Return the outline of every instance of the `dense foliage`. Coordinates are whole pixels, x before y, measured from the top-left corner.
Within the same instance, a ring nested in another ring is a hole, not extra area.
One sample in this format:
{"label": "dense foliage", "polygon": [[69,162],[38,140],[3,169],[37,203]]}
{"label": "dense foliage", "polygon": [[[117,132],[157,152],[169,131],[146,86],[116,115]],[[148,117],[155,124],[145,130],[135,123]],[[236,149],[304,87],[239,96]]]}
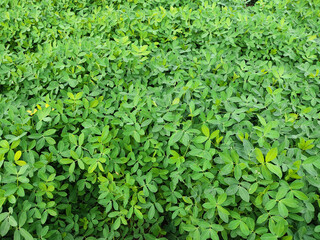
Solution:
{"label": "dense foliage", "polygon": [[320,78],[320,0],[261,0],[254,4],[243,1],[189,0],[0,0],[0,239],[92,240],[97,239],[240,239],[283,240],[320,239]]}

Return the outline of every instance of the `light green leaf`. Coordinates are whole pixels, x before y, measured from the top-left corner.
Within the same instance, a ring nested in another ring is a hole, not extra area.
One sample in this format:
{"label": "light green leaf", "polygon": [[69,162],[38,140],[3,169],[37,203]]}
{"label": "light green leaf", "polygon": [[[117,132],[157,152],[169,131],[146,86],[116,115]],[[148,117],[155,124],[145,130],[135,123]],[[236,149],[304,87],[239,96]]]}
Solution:
{"label": "light green leaf", "polygon": [[15,220],[13,216],[10,216],[9,219],[9,223],[12,227],[16,227],[18,225],[16,220]]}
{"label": "light green leaf", "polygon": [[208,138],[204,136],[197,136],[199,137],[195,137],[193,140],[194,143],[201,143],[205,142]]}
{"label": "light green leaf", "polygon": [[217,204],[221,204],[220,205],[224,203],[225,202],[227,198],[227,194],[226,193],[222,193],[224,194],[219,195],[217,200]]}
{"label": "light green leaf", "polygon": [[34,239],[30,233],[23,228],[20,228],[19,231],[21,235],[26,239],[24,240],[33,240]]}
{"label": "light green leaf", "polygon": [[297,208],[299,206],[298,201],[294,199],[285,198],[279,201],[283,203],[287,206],[293,208]]}
{"label": "light green leaf", "polygon": [[135,208],[134,207],[134,212],[136,216],[140,219],[143,219],[143,215],[139,209]]}
{"label": "light green leaf", "polygon": [[97,167],[98,163],[97,165],[97,162],[93,163],[93,164],[89,166],[88,170],[88,174],[89,173],[95,172],[94,171]]}
{"label": "light green leaf", "polygon": [[278,210],[281,216],[285,218],[288,216],[288,210],[285,205],[285,204],[280,201],[278,204]]}
{"label": "light green leaf", "polygon": [[180,130],[176,132],[170,137],[168,144],[169,146],[173,146],[172,145],[180,140],[183,134],[183,131]]}
{"label": "light green leaf", "polygon": [[154,217],[155,213],[155,208],[153,204],[152,204],[148,212],[148,219],[150,219],[150,220]]}
{"label": "light green leaf", "polygon": [[217,204],[218,214],[222,220],[226,223],[230,222],[229,221],[229,216],[230,214],[226,209],[219,205],[218,206]]}
{"label": "light green leaf", "polygon": [[277,240],[278,238],[279,237],[272,235],[274,234],[269,233],[265,233],[267,234],[263,234],[261,237],[261,240]]}
{"label": "light green leaf", "polygon": [[242,221],[240,221],[240,229],[242,233],[246,236],[248,236],[250,233],[250,231],[247,225]]}
{"label": "light green leaf", "polygon": [[135,141],[139,143],[140,141],[140,136],[138,132],[134,131],[133,134],[133,138],[134,136]]}
{"label": "light green leaf", "polygon": [[268,218],[269,215],[266,213],[261,215],[260,215],[257,220],[257,223],[260,224],[264,223]]}
{"label": "light green leaf", "polygon": [[267,153],[266,158],[266,162],[269,162],[273,160],[277,157],[278,152],[277,148],[273,148]]}
{"label": "light green leaf", "polygon": [[53,145],[57,143],[56,142],[53,138],[49,137],[45,137],[45,139],[49,145]]}
{"label": "light green leaf", "polygon": [[25,211],[23,211],[20,216],[19,219],[19,226],[22,227],[25,223],[27,219],[27,215]]}
{"label": "light green leaf", "polygon": [[52,135],[56,132],[56,129],[50,129],[46,131],[42,134],[46,137]]}
{"label": "light green leaf", "polygon": [[58,161],[62,164],[70,164],[75,161],[71,159],[63,158],[65,159],[61,159]]}
{"label": "light green leaf", "polygon": [[232,230],[235,230],[240,224],[240,220],[235,220],[231,221],[228,225],[228,228]]}
{"label": "light green leaf", "polygon": [[176,105],[179,104],[180,100],[179,98],[175,98],[172,102],[172,105]]}
{"label": "light green leaf", "polygon": [[260,149],[256,148],[255,150],[256,158],[261,164],[264,163],[264,157]]}
{"label": "light green leaf", "polygon": [[119,216],[114,223],[113,225],[113,229],[116,230],[120,227],[121,223],[121,219]]}
{"label": "light green leaf", "polygon": [[296,190],[292,190],[292,192],[295,196],[296,197],[301,200],[308,200],[309,199],[307,195],[306,196],[303,192]]}
{"label": "light green leaf", "polygon": [[0,226],[0,233],[2,237],[6,235],[8,232],[10,228],[10,226],[9,219],[7,219],[3,221]]}
{"label": "light green leaf", "polygon": [[220,130],[215,130],[215,131],[211,133],[210,138],[211,139],[213,139],[217,137],[218,135],[219,137]]}
{"label": "light green leaf", "polygon": [[57,216],[57,212],[55,210],[51,209],[47,209],[48,214],[50,214],[52,216]]}
{"label": "light green leaf", "polygon": [[227,175],[231,173],[233,169],[233,164],[229,163],[231,164],[226,164],[220,171],[220,173],[223,177],[223,175]]}
{"label": "light green leaf", "polygon": [[277,175],[281,180],[282,177],[282,172],[280,167],[276,165],[270,164],[272,163],[267,163],[266,165],[269,170],[273,173]]}
{"label": "light green leaf", "polygon": [[203,134],[208,138],[209,138],[210,134],[210,130],[209,129],[206,125],[202,125],[201,129]]}
{"label": "light green leaf", "polygon": [[243,187],[239,186],[239,191],[238,191],[240,196],[244,201],[248,202],[250,201],[250,197],[248,191]]}

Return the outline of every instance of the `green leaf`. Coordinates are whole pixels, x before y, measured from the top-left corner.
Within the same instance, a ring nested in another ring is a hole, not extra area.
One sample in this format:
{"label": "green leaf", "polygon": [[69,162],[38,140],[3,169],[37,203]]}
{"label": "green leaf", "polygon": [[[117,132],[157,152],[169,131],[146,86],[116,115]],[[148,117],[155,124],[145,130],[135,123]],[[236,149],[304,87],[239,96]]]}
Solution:
{"label": "green leaf", "polygon": [[230,213],[224,208],[221,206],[217,205],[218,213],[218,214],[222,220],[226,223],[230,222],[229,221],[229,217]]}
{"label": "green leaf", "polygon": [[194,225],[190,224],[183,224],[182,226],[183,230],[187,231],[188,232],[192,232],[196,230],[197,229]]}
{"label": "green leaf", "polygon": [[140,136],[138,132],[134,131],[133,134],[133,138],[134,136],[135,141],[139,143],[140,141]]}
{"label": "green leaf", "polygon": [[20,158],[22,154],[22,152],[21,151],[17,151],[14,156],[14,161],[18,161]]}
{"label": "green leaf", "polygon": [[8,142],[9,141],[3,140],[0,141],[0,146],[5,149],[10,149],[10,146]]}
{"label": "green leaf", "polygon": [[285,204],[280,201],[278,204],[278,210],[281,216],[285,218],[288,216],[288,210],[285,205]]}
{"label": "green leaf", "polygon": [[268,218],[269,215],[266,213],[261,215],[260,215],[257,220],[257,223],[260,224],[264,223]]}
{"label": "green leaf", "polygon": [[282,172],[280,167],[276,165],[270,164],[272,163],[267,163],[266,165],[269,170],[273,173],[277,175],[281,180],[282,177]]}
{"label": "green leaf", "polygon": [[211,202],[207,202],[202,205],[202,206],[207,209],[211,209],[216,207],[216,204],[215,204]]}
{"label": "green leaf", "polygon": [[48,214],[50,214],[52,216],[57,216],[57,212],[55,210],[51,209],[47,209]]}
{"label": "green leaf", "polygon": [[277,157],[278,152],[277,148],[273,148],[267,153],[266,157],[266,161],[267,163],[273,160]]}
{"label": "green leaf", "polygon": [[154,193],[158,191],[156,190],[158,190],[156,186],[151,184],[148,184],[148,189],[152,192]]}
{"label": "green leaf", "polygon": [[15,220],[13,216],[11,216],[7,219],[9,219],[9,223],[12,227],[16,227],[18,225],[16,220]]}
{"label": "green leaf", "polygon": [[242,175],[242,171],[240,165],[236,165],[234,169],[234,175],[236,180],[240,180],[240,179]]}
{"label": "green leaf", "polygon": [[248,192],[250,193],[248,194],[253,194],[257,189],[259,185],[256,181],[255,183],[253,183],[250,187]]}
{"label": "green leaf", "polygon": [[222,153],[219,153],[220,158],[226,163],[228,164],[229,163],[233,163],[233,160],[229,154],[225,152],[220,152]]}
{"label": "green leaf", "polygon": [[20,228],[19,231],[21,235],[26,239],[24,240],[33,240],[34,239],[30,233],[23,228]]}
{"label": "green leaf", "polygon": [[46,137],[52,135],[56,132],[56,129],[50,129],[46,131],[42,134]]}
{"label": "green leaf", "polygon": [[119,212],[117,211],[113,212],[112,212],[108,214],[109,219],[110,218],[113,218],[117,216],[119,216]]}
{"label": "green leaf", "polygon": [[204,136],[197,136],[199,137],[195,137],[193,140],[194,143],[202,143],[206,141],[207,141],[208,138]]}
{"label": "green leaf", "polygon": [[289,189],[286,187],[280,187],[278,190],[277,194],[276,195],[276,200],[279,200],[286,196],[287,193]]}
{"label": "green leaf", "polygon": [[266,204],[265,206],[266,210],[271,210],[276,204],[277,203],[276,200],[272,200],[274,199],[270,200],[266,203]]}
{"label": "green leaf", "polygon": [[240,196],[244,201],[249,202],[250,200],[250,196],[247,190],[244,188],[240,186],[239,188],[239,192],[238,190]]}
{"label": "green leaf", "polygon": [[226,164],[220,171],[220,173],[223,177],[223,175],[227,175],[231,173],[233,169],[233,164]]}
{"label": "green leaf", "polygon": [[121,223],[121,219],[119,216],[114,223],[113,225],[113,229],[116,230],[120,227]]}
{"label": "green leaf", "polygon": [[79,140],[79,146],[81,146],[84,142],[84,133],[81,133],[79,136],[78,142]]}
{"label": "green leaf", "polygon": [[70,153],[71,157],[74,159],[79,159],[79,157],[77,153],[75,151],[71,150]]}
{"label": "green leaf", "polygon": [[140,219],[143,219],[143,215],[139,209],[135,208],[134,207],[134,212],[136,216]]}
{"label": "green leaf", "polygon": [[98,163],[96,162],[94,163],[93,164],[89,166],[88,171],[88,173],[93,173],[97,167],[98,165]]}
{"label": "green leaf", "polygon": [[172,102],[172,105],[176,105],[179,104],[180,100],[179,98],[175,98]]}
{"label": "green leaf", "polygon": [[248,236],[250,233],[250,231],[247,225],[242,221],[240,221],[240,229],[242,233],[246,236]]}
{"label": "green leaf", "polygon": [[77,145],[77,137],[75,135],[71,134],[69,134],[69,139],[72,144]]}
{"label": "green leaf", "polygon": [[210,138],[211,140],[219,136],[220,130],[215,130],[215,131],[211,133]]}
{"label": "green leaf", "polygon": [[14,237],[13,240],[21,240],[21,236],[19,231],[17,228],[14,233]]}
{"label": "green leaf", "polygon": [[240,224],[240,220],[235,220],[231,221],[228,225],[228,228],[231,230],[235,230]]}
{"label": "green leaf", "polygon": [[201,240],[201,237],[199,229],[196,229],[193,233],[193,238],[191,239],[197,240]]}
{"label": "green leaf", "polygon": [[268,125],[267,124],[264,118],[258,114],[257,115],[258,119],[259,118],[260,123],[264,126]]}
{"label": "green leaf", "polygon": [[277,240],[278,238],[279,237],[272,235],[274,234],[269,233],[265,233],[267,234],[263,234],[261,237],[261,240]]}
{"label": "green leaf", "polygon": [[0,154],[4,154],[8,152],[9,150],[10,149],[0,148]]}
{"label": "green leaf", "polygon": [[286,230],[285,225],[287,222],[283,219],[279,219],[279,220],[276,224],[274,228],[274,232],[278,237],[282,237],[285,234]]}
{"label": "green leaf", "polygon": [[161,213],[165,212],[164,211],[160,203],[156,202],[155,205],[156,209]]}
{"label": "green leaf", "polygon": [[8,212],[2,212],[4,213],[0,213],[0,222],[1,222],[10,215],[9,214]]}
{"label": "green leaf", "polygon": [[74,162],[74,160],[65,158],[64,159],[60,159],[59,162],[62,164],[70,164]]}
{"label": "green leaf", "polygon": [[296,197],[301,200],[308,200],[309,199],[307,195],[306,196],[303,192],[295,190],[292,190],[292,192],[295,196]]}
{"label": "green leaf", "polygon": [[10,228],[10,226],[9,219],[7,219],[3,221],[0,226],[0,233],[2,237],[6,235],[8,232]]}
{"label": "green leaf", "polygon": [[217,200],[217,204],[221,204],[220,205],[224,203],[225,202],[227,198],[227,194],[225,193],[224,193],[220,195],[219,196]]}
{"label": "green leaf", "polygon": [[27,219],[27,215],[25,211],[23,211],[20,216],[19,219],[19,227],[22,227],[25,223]]}
{"label": "green leaf", "polygon": [[84,168],[85,170],[85,166],[82,160],[78,159],[77,162],[78,160],[78,164],[79,168],[83,170]]}
{"label": "green leaf", "polygon": [[150,219],[150,220],[154,217],[155,213],[155,208],[153,204],[152,204],[148,212],[148,219]]}
{"label": "green leaf", "polygon": [[298,201],[297,201],[294,199],[285,198],[280,201],[281,202],[283,203],[287,206],[293,208],[297,208],[299,206]]}
{"label": "green leaf", "polygon": [[262,165],[264,162],[264,157],[260,149],[256,148],[255,150],[256,158]]}
{"label": "green leaf", "polygon": [[177,142],[182,138],[183,133],[184,132],[180,130],[180,131],[175,132],[170,138],[168,144],[170,146],[171,146]]}
{"label": "green leaf", "polygon": [[53,145],[57,143],[56,142],[53,138],[49,137],[46,137],[45,139],[49,145]]}
{"label": "green leaf", "polygon": [[209,128],[205,125],[202,125],[201,130],[204,135],[208,138],[210,137],[210,132]]}
{"label": "green leaf", "polygon": [[211,240],[219,240],[219,236],[216,231],[212,230],[211,230],[210,234],[211,236]]}

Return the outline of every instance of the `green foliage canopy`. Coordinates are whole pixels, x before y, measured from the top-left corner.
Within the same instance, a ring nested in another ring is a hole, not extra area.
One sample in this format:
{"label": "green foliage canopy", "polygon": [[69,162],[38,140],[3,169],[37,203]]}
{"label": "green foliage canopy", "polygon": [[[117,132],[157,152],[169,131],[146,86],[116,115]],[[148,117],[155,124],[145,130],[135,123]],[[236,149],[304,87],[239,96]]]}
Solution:
{"label": "green foliage canopy", "polygon": [[0,234],[3,239],[91,240],[96,239],[240,239],[283,240],[320,239],[320,97],[319,93],[320,51],[320,0],[284,0],[258,1],[253,7],[247,7],[245,1],[159,0],[110,0],[2,0],[0,4]]}

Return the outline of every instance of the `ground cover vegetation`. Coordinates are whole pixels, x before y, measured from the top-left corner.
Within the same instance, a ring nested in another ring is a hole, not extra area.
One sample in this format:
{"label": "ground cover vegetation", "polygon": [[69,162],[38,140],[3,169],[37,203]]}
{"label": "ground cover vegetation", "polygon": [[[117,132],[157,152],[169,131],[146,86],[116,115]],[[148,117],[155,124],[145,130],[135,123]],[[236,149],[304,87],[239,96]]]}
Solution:
{"label": "ground cover vegetation", "polygon": [[0,6],[0,239],[92,240],[97,239],[240,239],[283,240],[320,239],[320,177],[320,78],[320,0],[225,1],[215,0],[127,0],[1,0]]}

